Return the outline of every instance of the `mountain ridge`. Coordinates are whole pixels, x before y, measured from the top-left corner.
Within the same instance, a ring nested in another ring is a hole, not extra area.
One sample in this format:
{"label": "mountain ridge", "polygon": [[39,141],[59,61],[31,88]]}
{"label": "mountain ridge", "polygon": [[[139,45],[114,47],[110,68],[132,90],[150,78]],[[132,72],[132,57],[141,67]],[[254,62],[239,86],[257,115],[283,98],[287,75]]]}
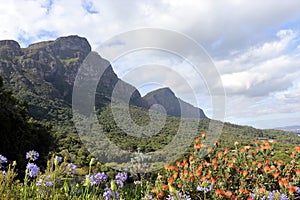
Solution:
{"label": "mountain ridge", "polygon": [[[84,60],[92,51],[92,49],[87,39],[76,35],[71,35],[58,38],[54,40],[38,42],[31,44],[26,48],[21,48],[18,42],[13,40],[4,40],[0,41],[0,74],[4,80],[15,92],[19,97],[29,103],[29,111],[34,118],[41,119],[48,119],[56,116],[50,117],[43,115],[44,112],[50,113],[51,107],[66,107],[70,108],[72,101],[72,91],[74,82],[79,68]],[[98,54],[94,56],[100,68],[106,65],[108,66],[98,84],[96,95],[96,105],[99,109],[110,102],[113,89],[117,83],[121,86],[122,90],[119,96],[126,96],[130,90],[133,94],[130,100],[130,104],[147,109],[159,102],[148,102],[149,98],[142,98],[138,90],[133,86],[121,80],[115,73],[109,62]],[[163,101],[163,105],[173,110],[167,111],[167,114],[173,116],[181,116],[180,112],[180,104],[184,107],[185,112],[189,112],[194,113],[189,115],[185,113],[184,117],[206,117],[201,109],[195,107],[177,98],[173,92],[170,94],[160,98],[169,98],[173,100],[170,102]],[[43,105],[48,97],[52,102],[48,105]],[[199,111],[200,115],[193,114]],[[160,90],[151,92],[158,93]]]}

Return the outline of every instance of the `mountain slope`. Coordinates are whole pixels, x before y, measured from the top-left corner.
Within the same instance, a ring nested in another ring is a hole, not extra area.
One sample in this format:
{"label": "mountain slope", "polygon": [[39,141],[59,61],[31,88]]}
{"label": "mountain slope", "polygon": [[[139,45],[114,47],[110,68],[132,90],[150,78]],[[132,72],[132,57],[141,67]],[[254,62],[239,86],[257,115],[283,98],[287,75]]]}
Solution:
{"label": "mountain slope", "polygon": [[[68,36],[66,37],[61,37],[53,41],[41,42],[31,45],[27,48],[20,48],[19,44],[15,41],[10,40],[0,41],[0,74],[3,78],[6,84],[13,89],[17,96],[29,103],[29,109],[30,115],[37,119],[54,120],[53,121],[71,119],[71,105],[73,85],[79,68],[86,57],[91,51],[91,47],[86,39],[78,36]],[[117,81],[123,87],[120,96],[127,94],[130,91],[134,91],[130,103],[133,105],[146,107],[146,105],[137,89],[119,79],[108,62],[97,54],[95,52],[93,55],[97,61],[97,67],[102,68],[108,66],[98,84],[96,95],[96,106],[100,108],[106,105],[110,102],[112,92]]]}
{"label": "mountain slope", "polygon": [[[166,112],[167,115],[174,116],[178,116],[190,118],[207,118],[204,113],[202,109],[198,108],[195,107],[176,97],[173,91],[169,88],[163,88],[156,90],[149,93],[144,96],[143,99],[148,102],[149,107],[152,109],[162,113]],[[161,107],[156,104],[162,105],[163,106],[165,110],[162,110]]]}

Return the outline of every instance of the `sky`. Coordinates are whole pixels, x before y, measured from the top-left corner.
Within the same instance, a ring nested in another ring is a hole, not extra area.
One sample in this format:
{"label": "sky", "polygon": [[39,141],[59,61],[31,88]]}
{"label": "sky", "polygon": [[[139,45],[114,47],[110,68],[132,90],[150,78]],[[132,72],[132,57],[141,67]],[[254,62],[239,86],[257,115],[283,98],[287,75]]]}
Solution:
{"label": "sky", "polygon": [[[118,1],[114,0],[107,1],[77,0],[8,0],[0,5],[0,40],[11,39],[18,41],[23,48],[32,43],[45,40],[53,40],[60,36],[77,35],[87,38],[94,50],[100,45],[115,35],[140,28],[157,28],[175,31],[192,39],[202,46],[211,59],[218,72],[226,94],[225,115],[225,121],[237,124],[253,126],[259,128],[270,128],[294,125],[300,125],[300,1],[294,0],[281,1],[267,0],[263,1],[257,0],[250,1],[232,0],[217,1],[181,0],[147,0],[143,1],[131,0]],[[143,94],[158,87],[170,87],[178,97],[190,102],[191,98],[186,87],[183,87],[177,75],[185,71],[190,77],[182,77],[194,87],[203,89],[195,95],[196,101],[195,105],[201,107],[208,116],[212,117],[213,109],[207,81],[210,77],[196,77],[191,70],[189,63],[173,55],[167,55],[163,52],[147,50],[141,50],[122,57],[112,65],[118,76],[139,88]],[[137,72],[138,67],[154,61],[157,66],[170,66],[163,74],[160,70],[153,70],[150,75],[145,67],[139,77],[151,84],[151,78],[156,77],[152,84],[136,85],[137,77],[127,72]],[[157,79],[163,81],[158,83]]]}

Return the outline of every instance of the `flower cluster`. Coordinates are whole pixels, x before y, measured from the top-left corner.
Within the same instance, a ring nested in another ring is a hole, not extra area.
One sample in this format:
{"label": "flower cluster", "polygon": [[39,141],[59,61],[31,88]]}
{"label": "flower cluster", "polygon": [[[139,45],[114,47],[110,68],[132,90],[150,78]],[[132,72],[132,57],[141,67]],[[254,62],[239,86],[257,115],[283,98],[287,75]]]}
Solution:
{"label": "flower cluster", "polygon": [[120,198],[120,196],[118,192],[114,192],[111,188],[105,188],[105,190],[103,194],[103,198],[106,200],[114,199],[119,200]]}
{"label": "flower cluster", "polygon": [[128,176],[126,172],[119,172],[115,177],[115,182],[118,186],[119,188],[123,188],[124,184],[124,183],[127,179]]}
{"label": "flower cluster", "polygon": [[[274,154],[276,153],[274,147],[277,141],[257,140],[252,144],[245,146],[240,145],[239,142],[235,142],[232,149],[222,148],[220,143],[217,140],[212,147],[206,147],[204,140],[206,136],[203,132],[200,136],[195,139],[194,148],[194,152],[171,165],[165,165],[165,169],[164,174],[158,176],[152,191],[157,199],[174,198],[176,193],[185,191],[192,199],[283,199],[296,199],[300,197],[298,193],[300,182],[300,147],[296,147],[291,153],[287,152],[291,159],[290,163],[275,159]],[[180,200],[185,198],[176,198]]]}
{"label": "flower cluster", "polygon": [[26,167],[28,171],[28,176],[32,178],[33,178],[37,177],[40,171],[40,169],[36,164],[32,163],[28,163]]}
{"label": "flower cluster", "polygon": [[38,159],[39,155],[39,153],[33,150],[32,150],[26,153],[26,159],[29,159],[30,161],[34,161]]}
{"label": "flower cluster", "polygon": [[106,174],[102,172],[103,173],[98,172],[98,173],[91,175],[92,176],[86,175],[86,180],[88,180],[91,185],[92,186],[96,186],[102,183],[104,183],[108,180],[108,176]]}

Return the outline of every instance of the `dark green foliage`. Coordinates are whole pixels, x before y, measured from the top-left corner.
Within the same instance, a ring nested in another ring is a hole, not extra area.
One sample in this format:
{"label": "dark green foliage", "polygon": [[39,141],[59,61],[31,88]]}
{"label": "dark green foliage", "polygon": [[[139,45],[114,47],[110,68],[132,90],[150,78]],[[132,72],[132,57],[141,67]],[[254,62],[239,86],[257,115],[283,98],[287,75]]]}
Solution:
{"label": "dark green foliage", "polygon": [[51,129],[49,124],[42,123],[29,118],[25,104],[21,103],[18,99],[14,97],[11,91],[3,88],[3,82],[1,77],[0,82],[0,139],[0,154],[5,155],[11,160],[16,160],[18,164],[18,169],[24,169],[27,162],[25,159],[26,152],[33,149],[39,152],[40,156],[39,163],[45,165],[47,158],[49,152],[55,143],[55,141],[50,131]]}

